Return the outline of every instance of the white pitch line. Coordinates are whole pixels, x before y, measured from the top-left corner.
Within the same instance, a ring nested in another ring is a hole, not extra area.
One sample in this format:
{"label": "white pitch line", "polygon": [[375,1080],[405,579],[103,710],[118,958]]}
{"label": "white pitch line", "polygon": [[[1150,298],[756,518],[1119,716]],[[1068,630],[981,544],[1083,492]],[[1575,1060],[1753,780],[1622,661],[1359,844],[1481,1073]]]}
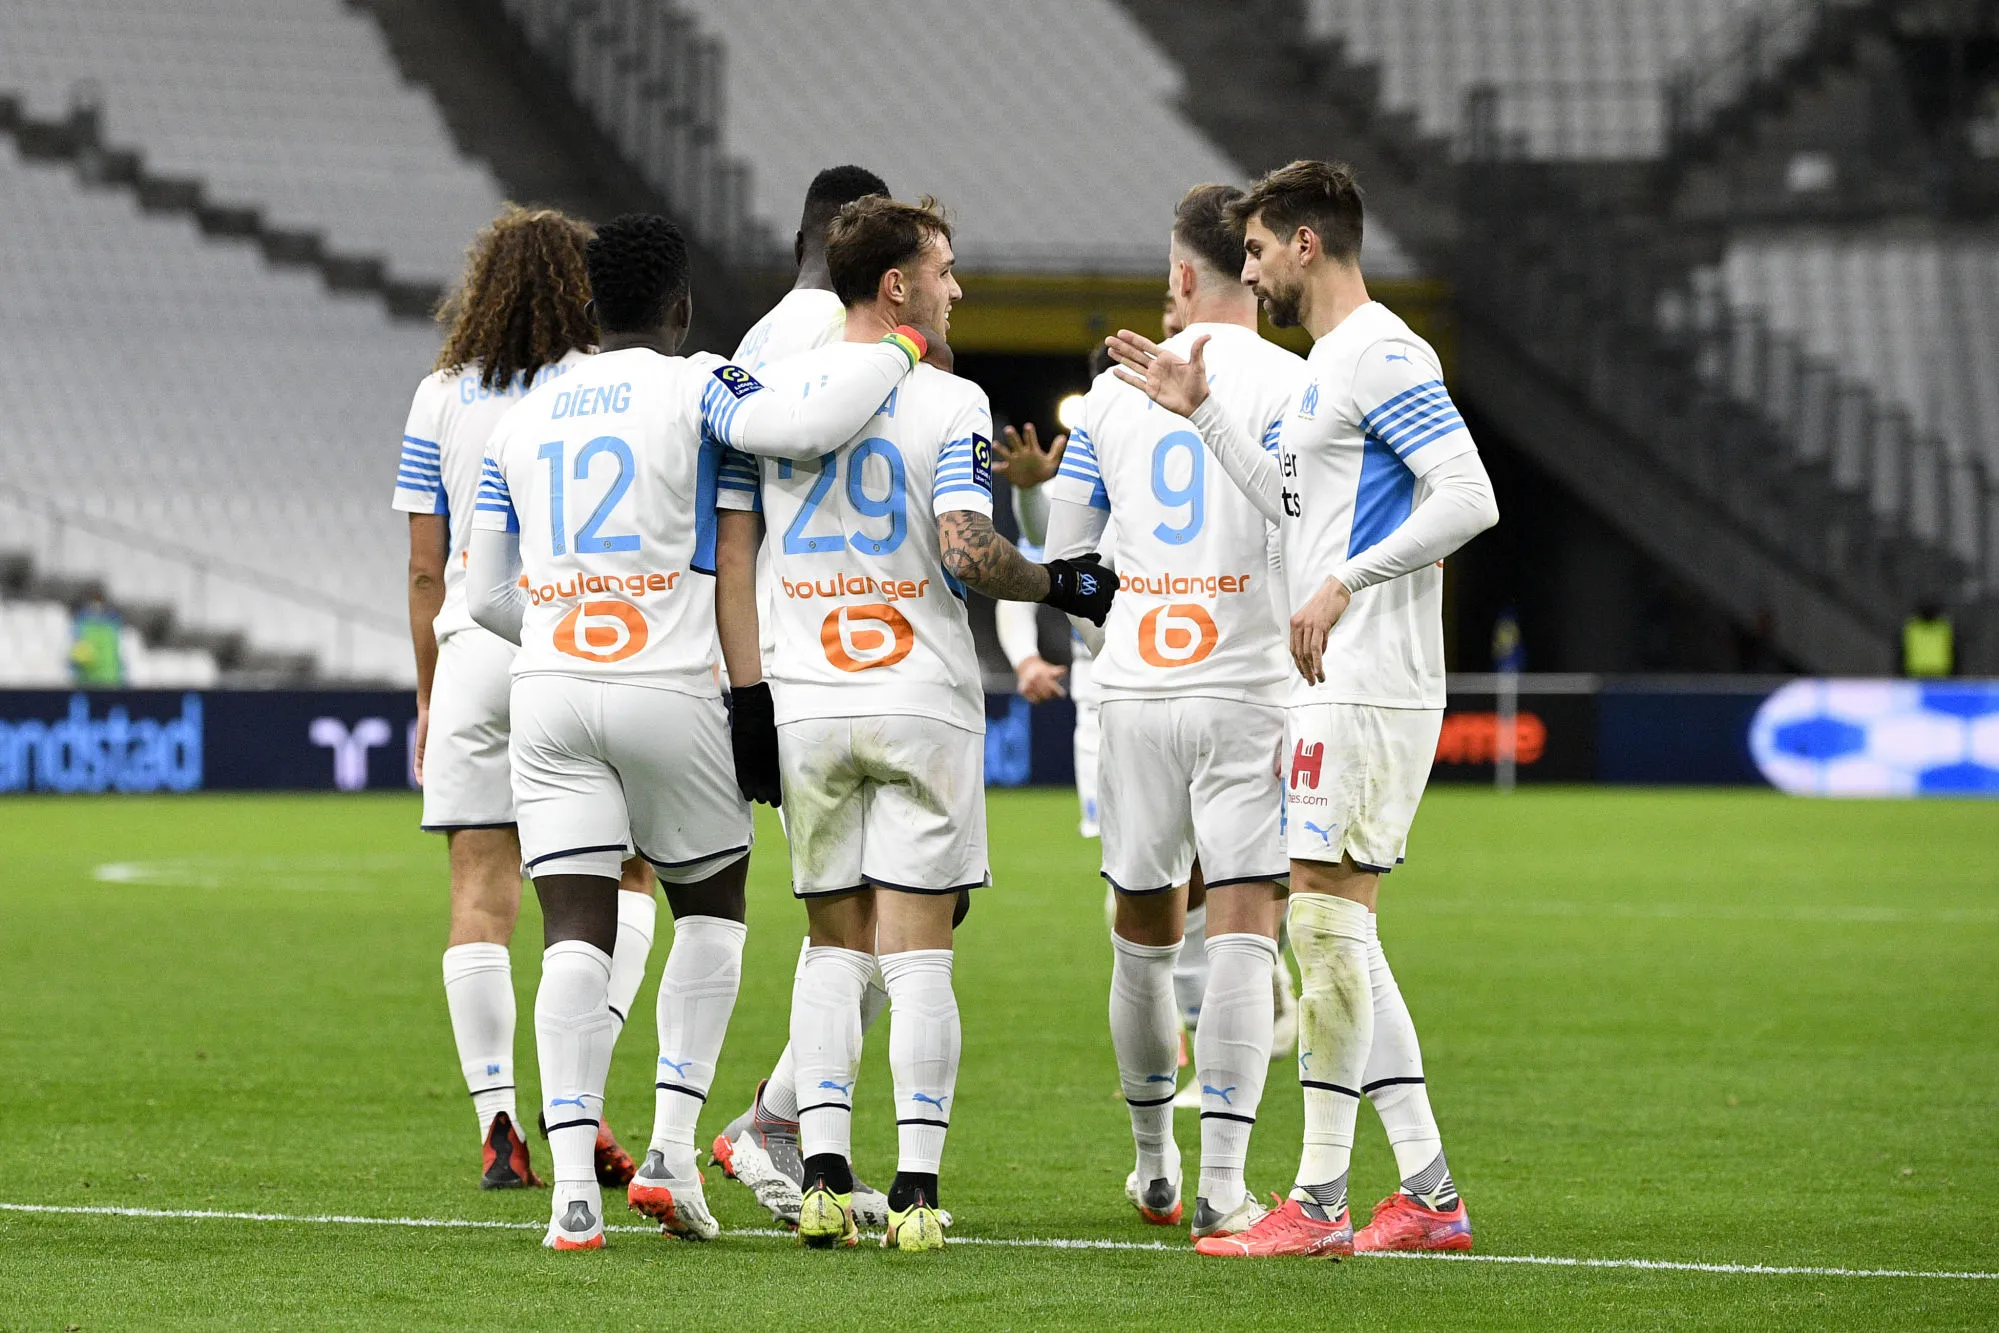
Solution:
{"label": "white pitch line", "polygon": [[[1999,1272],[1873,1269],[1525,1255],[1388,1253],[1362,1257],[1575,1268],[1683,1272],[1732,1275],[1965,1280],[1999,1280]],[[101,1206],[71,1206],[0,1202],[0,1212],[190,1220],[220,1220],[299,1224],[407,1227],[411,1228],[543,1231],[543,1223],[482,1220],[338,1215],[296,1215],[258,1212]],[[1188,1247],[1163,1243],[1069,1238],[990,1238],[953,1236],[950,1244],[1005,1248],[1163,1252],[1189,1255]],[[729,1236],[791,1239],[794,1233],[767,1227],[729,1230]],[[655,1235],[656,1227],[611,1225],[606,1231]]]}

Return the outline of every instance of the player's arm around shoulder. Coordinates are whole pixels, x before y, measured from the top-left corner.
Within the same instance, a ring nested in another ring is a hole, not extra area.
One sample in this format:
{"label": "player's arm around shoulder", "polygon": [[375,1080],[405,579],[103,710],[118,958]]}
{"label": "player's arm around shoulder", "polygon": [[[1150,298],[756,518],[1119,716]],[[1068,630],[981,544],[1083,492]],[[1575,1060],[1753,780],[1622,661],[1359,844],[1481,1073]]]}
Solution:
{"label": "player's arm around shoulder", "polygon": [[806,352],[766,366],[761,378],[735,362],[724,362],[710,370],[701,391],[701,410],[708,428],[725,443],[750,454],[803,461],[833,450],[856,434],[923,357],[928,346],[914,331],[903,328],[876,343],[840,343]]}

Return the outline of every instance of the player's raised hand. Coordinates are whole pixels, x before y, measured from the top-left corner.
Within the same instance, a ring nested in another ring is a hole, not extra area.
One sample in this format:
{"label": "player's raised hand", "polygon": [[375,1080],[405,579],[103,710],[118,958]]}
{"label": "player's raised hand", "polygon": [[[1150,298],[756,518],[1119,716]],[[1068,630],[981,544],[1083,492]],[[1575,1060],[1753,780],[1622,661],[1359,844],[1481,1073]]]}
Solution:
{"label": "player's raised hand", "polygon": [[1329,578],[1293,616],[1290,625],[1290,645],[1295,664],[1306,682],[1314,686],[1323,682],[1323,653],[1331,629],[1343,615],[1351,600],[1351,592],[1336,578]]}
{"label": "player's raised hand", "polygon": [[1068,439],[1068,434],[1058,434],[1045,448],[1039,441],[1036,428],[1030,421],[1018,431],[1011,425],[1004,428],[1000,439],[993,442],[994,463],[992,472],[1006,477],[1010,485],[1021,490],[1032,489],[1053,477],[1059,469]]}
{"label": "player's raised hand", "polygon": [[1119,379],[1142,390],[1159,405],[1180,416],[1190,416],[1209,395],[1203,354],[1208,334],[1195,339],[1186,359],[1132,331],[1122,330],[1106,339],[1106,347],[1118,365],[1112,369]]}

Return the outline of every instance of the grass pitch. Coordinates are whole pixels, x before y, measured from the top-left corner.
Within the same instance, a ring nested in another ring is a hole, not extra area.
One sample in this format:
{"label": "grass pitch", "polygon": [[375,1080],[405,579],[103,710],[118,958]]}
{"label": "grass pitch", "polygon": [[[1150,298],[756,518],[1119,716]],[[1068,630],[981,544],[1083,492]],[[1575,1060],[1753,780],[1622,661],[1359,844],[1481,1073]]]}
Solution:
{"label": "grass pitch", "polygon": [[[445,1229],[0,1211],[0,1327],[850,1327],[870,1323],[946,1328],[1163,1327],[1792,1328],[1845,1324],[1962,1329],[1999,1327],[1999,1281],[1376,1259],[1239,1263],[1195,1259],[1180,1234],[1142,1226],[1120,1197],[1132,1154],[1104,1020],[1109,959],[1093,845],[1077,840],[1066,794],[1009,791],[991,797],[994,878],[960,935],[957,977],[967,1043],[943,1185],[960,1240],[1167,1242],[1168,1251],[959,1244],[940,1256],[801,1252],[782,1239],[736,1234],[704,1247],[622,1232],[603,1254],[557,1257],[538,1248],[547,1195],[477,1191],[475,1125],[456,1067],[437,970],[444,929],[443,845],[417,832],[413,797],[8,800],[0,821],[0,1203],[517,1222],[523,1229]],[[1999,804],[1799,802],[1761,793],[1527,791],[1509,798],[1445,788],[1429,796],[1406,866],[1385,887],[1381,932],[1418,1022],[1447,1148],[1485,1255],[1999,1274]],[[781,1046],[802,915],[787,895],[780,835],[768,819],[754,867],[746,982],[702,1129],[703,1141],[738,1110]],[[647,1138],[653,1041],[649,985],[613,1065],[608,1114],[629,1147]],[[1266,1093],[1249,1175],[1260,1191],[1288,1187],[1301,1119],[1296,1084],[1280,1062]],[[870,1042],[855,1121],[859,1169],[884,1184],[894,1167],[883,1032]],[[535,1105],[531,1015],[540,939],[531,905],[515,943],[523,1109]],[[1363,1112],[1353,1182],[1359,1208],[1394,1188],[1392,1159],[1371,1112]],[[726,1228],[768,1226],[746,1192],[710,1171],[709,1198]],[[1198,1122],[1181,1113],[1191,1193]]]}

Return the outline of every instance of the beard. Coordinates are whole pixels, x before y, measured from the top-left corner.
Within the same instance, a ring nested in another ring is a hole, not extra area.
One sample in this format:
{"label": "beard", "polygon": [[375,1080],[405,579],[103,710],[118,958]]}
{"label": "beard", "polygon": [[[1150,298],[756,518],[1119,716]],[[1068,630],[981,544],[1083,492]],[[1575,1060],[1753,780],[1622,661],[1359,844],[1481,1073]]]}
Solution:
{"label": "beard", "polygon": [[1297,327],[1300,322],[1300,307],[1302,292],[1300,288],[1278,288],[1273,286],[1261,289],[1257,292],[1273,326],[1280,328]]}

